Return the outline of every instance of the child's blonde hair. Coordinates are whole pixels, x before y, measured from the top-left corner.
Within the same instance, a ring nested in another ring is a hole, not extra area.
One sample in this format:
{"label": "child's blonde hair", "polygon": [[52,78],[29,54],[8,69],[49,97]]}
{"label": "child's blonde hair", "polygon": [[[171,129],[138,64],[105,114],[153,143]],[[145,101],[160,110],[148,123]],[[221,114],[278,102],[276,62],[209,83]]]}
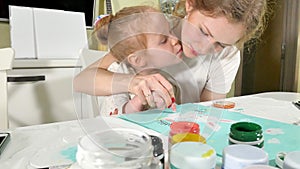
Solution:
{"label": "child's blonde hair", "polygon": [[[234,23],[241,23],[245,26],[246,30],[244,36],[240,39],[236,45],[240,47],[247,41],[253,38],[259,38],[263,32],[267,24],[268,20],[273,13],[272,8],[268,8],[268,4],[272,4],[269,6],[274,6],[275,2],[272,3],[272,0],[186,0],[192,2],[194,9],[199,10],[203,14],[207,16],[215,17],[224,16],[228,19],[229,22]],[[185,0],[180,0],[176,6],[173,14],[180,17],[184,17],[186,15],[185,10]]]}
{"label": "child's blonde hair", "polygon": [[108,46],[113,56],[120,61],[123,61],[126,57],[135,52],[140,50],[147,49],[147,37],[144,31],[148,25],[147,18],[150,12],[161,12],[154,7],[148,6],[133,6],[131,7],[126,7],[117,12],[114,16],[112,14],[101,19],[95,24],[94,32],[99,42]]}

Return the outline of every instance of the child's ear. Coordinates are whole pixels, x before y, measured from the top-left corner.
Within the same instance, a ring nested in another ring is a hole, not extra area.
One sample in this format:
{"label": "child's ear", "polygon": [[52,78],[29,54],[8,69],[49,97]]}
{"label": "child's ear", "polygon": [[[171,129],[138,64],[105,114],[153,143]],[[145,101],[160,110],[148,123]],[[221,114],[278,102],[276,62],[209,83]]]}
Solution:
{"label": "child's ear", "polygon": [[145,58],[143,56],[135,54],[135,53],[131,54],[130,54],[127,59],[128,59],[128,63],[133,66],[136,67],[144,67],[146,64]]}
{"label": "child's ear", "polygon": [[187,15],[189,15],[192,11],[194,9],[193,5],[194,7],[194,0],[186,0],[185,5]]}

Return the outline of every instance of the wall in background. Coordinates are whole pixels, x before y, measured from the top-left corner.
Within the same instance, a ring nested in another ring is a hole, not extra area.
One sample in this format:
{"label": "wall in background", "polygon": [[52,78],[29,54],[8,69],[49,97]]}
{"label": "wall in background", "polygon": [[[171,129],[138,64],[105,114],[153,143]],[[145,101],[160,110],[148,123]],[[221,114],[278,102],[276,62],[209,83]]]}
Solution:
{"label": "wall in background", "polygon": [[283,31],[283,8],[282,6],[284,1],[280,1],[279,6],[272,21],[270,23],[262,38],[262,41],[258,45],[256,49],[255,68],[255,74],[254,87],[256,92],[272,91],[280,89],[280,85],[281,57],[281,47]]}
{"label": "wall in background", "polygon": [[[258,45],[244,50],[242,81],[242,95],[262,92],[277,91],[296,91],[300,92],[300,72],[299,68],[300,64],[299,52],[300,42],[299,37],[300,33],[300,29],[299,18],[297,23],[297,19],[296,6],[300,4],[295,5],[297,1],[289,0],[278,0],[277,6],[275,11],[275,15],[272,19],[264,33]],[[297,34],[295,30],[296,24],[299,24],[297,28],[298,32]],[[298,44],[294,43],[294,39],[298,40]],[[282,46],[286,47],[282,51]],[[300,18],[300,13],[298,9],[299,16]],[[291,89],[293,84],[295,86]]]}
{"label": "wall in background", "polygon": [[[297,78],[298,76],[298,85],[297,92],[299,92],[300,94],[300,67],[299,69],[300,65],[300,37],[299,35],[298,37],[298,46],[297,50],[298,48],[297,53],[297,62],[298,74]],[[298,26],[299,29],[298,30],[300,36],[300,22],[299,23],[299,28]]]}
{"label": "wall in background", "polygon": [[[297,92],[299,92],[300,94],[300,67],[299,69],[300,65],[300,21],[298,21],[298,41],[297,56],[297,64],[296,66],[298,69],[297,73],[298,72],[297,78],[298,80],[297,79],[298,83]],[[298,14],[299,16],[300,19],[300,10]]]}
{"label": "wall in background", "polygon": [[6,22],[0,22],[0,36],[1,34],[0,43],[0,48],[10,47],[10,39],[9,24]]}
{"label": "wall in background", "polygon": [[[10,36],[10,32],[9,23],[7,22],[0,22],[0,48],[4,48],[12,46],[11,45]],[[97,16],[100,14],[98,13],[103,13],[103,9],[100,6],[101,2],[103,5],[104,1],[103,3],[104,0],[100,0],[100,3],[99,0],[96,0],[95,8],[95,15]],[[97,47],[97,44],[94,43],[96,43],[95,40],[90,38],[92,33],[92,32],[91,28],[87,30],[87,34],[89,39],[89,43],[90,47],[94,49],[95,48]]]}

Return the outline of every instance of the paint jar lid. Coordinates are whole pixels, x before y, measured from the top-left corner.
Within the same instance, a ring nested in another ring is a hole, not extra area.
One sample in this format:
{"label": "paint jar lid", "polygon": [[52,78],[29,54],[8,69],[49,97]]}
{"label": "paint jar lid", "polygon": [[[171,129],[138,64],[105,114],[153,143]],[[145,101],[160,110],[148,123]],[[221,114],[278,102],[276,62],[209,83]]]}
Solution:
{"label": "paint jar lid", "polygon": [[200,127],[198,123],[186,121],[176,121],[178,122],[173,122],[170,126],[170,136],[172,136],[179,133],[190,133],[199,134],[200,130]]}
{"label": "paint jar lid", "polygon": [[259,148],[254,146],[241,144],[234,144],[228,146],[223,149],[223,155],[222,164],[224,169],[242,169],[247,166],[255,164],[267,165],[268,163],[268,155],[266,152]]}
{"label": "paint jar lid", "polygon": [[252,141],[256,141],[260,140],[263,136],[263,134],[262,127],[258,124],[251,122],[239,122],[232,124],[230,128],[230,137],[235,140],[240,141],[244,141],[248,142]]}
{"label": "paint jar lid", "polygon": [[299,169],[300,167],[300,151],[295,151],[291,152],[287,153],[287,154],[284,159],[283,165],[283,169]]}
{"label": "paint jar lid", "polygon": [[235,102],[222,100],[218,100],[213,102],[213,107],[225,109],[230,109],[235,107]]}
{"label": "paint jar lid", "polygon": [[278,169],[278,168],[267,165],[253,165],[249,166],[242,169]]}
{"label": "paint jar lid", "polygon": [[210,169],[215,168],[216,162],[216,153],[214,149],[210,146],[209,145],[198,142],[179,142],[181,143],[174,144],[171,149],[170,154],[170,164],[171,168],[179,168],[198,169],[200,165],[202,169]]}

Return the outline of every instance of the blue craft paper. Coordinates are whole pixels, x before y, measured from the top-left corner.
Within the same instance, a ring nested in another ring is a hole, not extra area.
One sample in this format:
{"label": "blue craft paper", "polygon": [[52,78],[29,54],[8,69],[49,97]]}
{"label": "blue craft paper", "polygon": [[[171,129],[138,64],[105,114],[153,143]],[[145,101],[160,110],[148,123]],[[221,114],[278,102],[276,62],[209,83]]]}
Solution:
{"label": "blue craft paper", "polygon": [[[231,111],[224,109],[219,109],[220,117],[216,117],[221,119],[218,124],[220,125],[220,129],[207,138],[207,144],[211,145],[216,151],[218,155],[222,155],[224,147],[228,146],[228,136],[230,129],[231,124],[236,122],[243,121],[253,122],[258,124],[262,126],[264,133],[264,150],[268,153],[270,161],[274,160],[278,152],[300,151],[300,126],[289,124],[271,120],[256,117],[243,114],[236,112]],[[163,134],[168,136],[169,130],[170,121],[165,120],[163,119],[167,117],[176,114],[182,114],[193,111],[194,112],[198,112],[200,116],[208,116],[212,113],[218,109],[197,104],[193,104],[189,103],[187,104],[178,105],[176,113],[169,109],[163,110],[148,110],[148,111],[131,114],[127,114],[119,116],[121,118],[135,123]],[[196,121],[200,126],[201,131],[205,130],[206,124],[202,122]]]}
{"label": "blue craft paper", "polygon": [[67,159],[72,160],[70,161],[76,162],[76,156],[77,150],[77,146],[74,146],[70,147],[66,149],[65,149],[60,152],[62,156],[63,156]]}

